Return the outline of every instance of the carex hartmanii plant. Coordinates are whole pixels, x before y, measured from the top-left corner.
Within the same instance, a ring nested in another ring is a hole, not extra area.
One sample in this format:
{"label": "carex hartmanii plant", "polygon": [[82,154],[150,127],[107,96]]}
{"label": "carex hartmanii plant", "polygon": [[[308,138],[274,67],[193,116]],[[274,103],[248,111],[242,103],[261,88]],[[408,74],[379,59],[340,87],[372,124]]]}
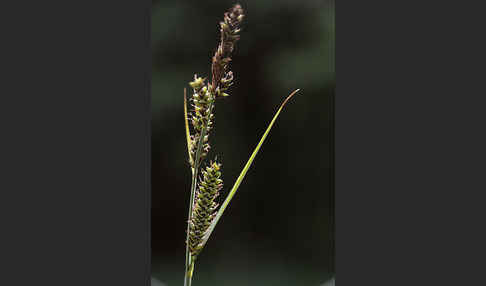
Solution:
{"label": "carex hartmanii plant", "polygon": [[217,199],[223,186],[222,173],[222,164],[215,159],[206,166],[202,166],[210,150],[210,142],[209,138],[215,119],[214,112],[216,100],[229,96],[229,88],[233,85],[234,77],[232,72],[229,68],[232,53],[236,43],[240,38],[241,25],[244,17],[242,6],[237,4],[224,14],[223,20],[220,24],[220,40],[211,62],[211,80],[194,75],[194,80],[189,83],[193,93],[190,99],[191,111],[189,115],[187,108],[186,88],[184,91],[184,110],[186,134],[189,162],[192,174],[191,191],[188,218],[186,245],[186,264],[184,282],[184,286],[191,286],[195,261],[201,252],[220,218],[239,187],[261,146],[285,104],[298,90],[291,93],[280,106],[266,130],[226,198],[219,208]]}

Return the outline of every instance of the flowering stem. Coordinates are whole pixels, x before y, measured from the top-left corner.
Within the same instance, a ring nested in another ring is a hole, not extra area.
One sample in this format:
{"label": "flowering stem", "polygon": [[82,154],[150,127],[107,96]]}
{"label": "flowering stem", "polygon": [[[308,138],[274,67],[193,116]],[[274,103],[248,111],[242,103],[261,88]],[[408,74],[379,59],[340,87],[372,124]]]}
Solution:
{"label": "flowering stem", "polygon": [[[188,148],[190,161],[192,166],[192,176],[190,202],[188,213],[188,222],[186,236],[186,256],[184,286],[190,286],[192,282],[192,278],[197,251],[192,253],[189,242],[195,195],[196,191],[198,174],[202,159],[206,156],[209,147],[206,142],[205,152],[202,152],[203,147],[208,138],[204,139],[209,131],[213,107],[216,97],[220,97],[229,96],[225,92],[232,83],[232,72],[227,71],[228,64],[231,59],[229,56],[233,50],[235,43],[239,39],[240,25],[244,17],[242,8],[239,4],[235,4],[229,11],[224,14],[224,20],[220,23],[221,41],[213,57],[211,69],[212,75],[212,83],[203,88],[201,84],[205,81],[195,75],[195,81],[189,84],[194,88],[195,111],[196,117],[193,121],[193,125],[197,131],[193,141],[197,137],[196,153],[193,149],[195,142],[191,142],[190,148]],[[186,118],[186,136],[189,138],[188,126]],[[203,99],[196,99],[201,90]],[[210,98],[205,98],[207,93]],[[187,114],[187,108],[184,113]],[[200,109],[204,109],[202,113]],[[200,118],[206,116],[208,118]]]}

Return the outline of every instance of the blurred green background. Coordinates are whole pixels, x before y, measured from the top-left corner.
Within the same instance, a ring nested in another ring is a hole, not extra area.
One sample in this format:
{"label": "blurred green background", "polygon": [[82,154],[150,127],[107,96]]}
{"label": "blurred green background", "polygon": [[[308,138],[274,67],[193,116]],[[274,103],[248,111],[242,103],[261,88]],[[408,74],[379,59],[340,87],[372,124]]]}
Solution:
{"label": "blurred green background", "polygon": [[[210,138],[212,148],[208,159],[217,155],[223,166],[223,179],[225,184],[219,201],[224,199],[283,99],[294,89],[302,89],[285,108],[268,137],[247,176],[196,263],[193,285],[320,285],[334,273],[333,220],[334,209],[333,160],[333,101],[335,85],[334,58],[334,1],[284,1],[254,0],[239,2],[245,11],[241,40],[237,43],[231,66],[235,79],[228,98],[217,101],[215,112],[215,126]],[[182,285],[185,259],[185,236],[191,174],[188,164],[183,115],[183,90],[193,78],[194,73],[207,78],[210,72],[210,61],[219,40],[219,24],[225,11],[237,2],[231,1],[173,1],[153,1],[152,16],[152,37],[153,59],[152,94],[152,275],[167,285]]]}

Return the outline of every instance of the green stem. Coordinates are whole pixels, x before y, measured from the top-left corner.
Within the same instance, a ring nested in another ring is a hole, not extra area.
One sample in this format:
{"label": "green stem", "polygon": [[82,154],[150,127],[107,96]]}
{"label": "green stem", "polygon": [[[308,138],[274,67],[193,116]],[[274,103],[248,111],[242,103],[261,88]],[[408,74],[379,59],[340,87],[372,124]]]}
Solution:
{"label": "green stem", "polygon": [[187,286],[191,286],[192,282],[192,278],[194,269],[194,260],[191,259],[191,261],[190,266],[188,271],[186,271],[185,276],[184,285]]}

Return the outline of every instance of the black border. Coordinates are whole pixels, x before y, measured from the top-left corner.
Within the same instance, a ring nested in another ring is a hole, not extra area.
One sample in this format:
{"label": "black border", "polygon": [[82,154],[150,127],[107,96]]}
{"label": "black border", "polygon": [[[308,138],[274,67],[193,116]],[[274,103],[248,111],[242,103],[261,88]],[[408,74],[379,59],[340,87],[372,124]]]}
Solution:
{"label": "black border", "polygon": [[3,266],[0,277],[0,285],[104,285],[129,286],[150,285],[150,91],[151,65],[150,26],[151,1],[88,1],[68,2],[59,1],[23,2],[13,7],[2,9],[5,30],[2,34],[2,67],[3,71],[1,112],[2,116],[1,165],[2,171],[0,209],[1,216],[0,261]]}
{"label": "black border", "polygon": [[485,116],[483,99],[486,92],[483,77],[485,44],[482,38],[485,19],[473,1],[454,3],[430,1],[395,2],[391,1],[337,1],[337,36],[336,145],[336,282],[340,285],[482,285],[486,282],[483,273],[484,245],[484,168],[485,150],[484,128]]}

